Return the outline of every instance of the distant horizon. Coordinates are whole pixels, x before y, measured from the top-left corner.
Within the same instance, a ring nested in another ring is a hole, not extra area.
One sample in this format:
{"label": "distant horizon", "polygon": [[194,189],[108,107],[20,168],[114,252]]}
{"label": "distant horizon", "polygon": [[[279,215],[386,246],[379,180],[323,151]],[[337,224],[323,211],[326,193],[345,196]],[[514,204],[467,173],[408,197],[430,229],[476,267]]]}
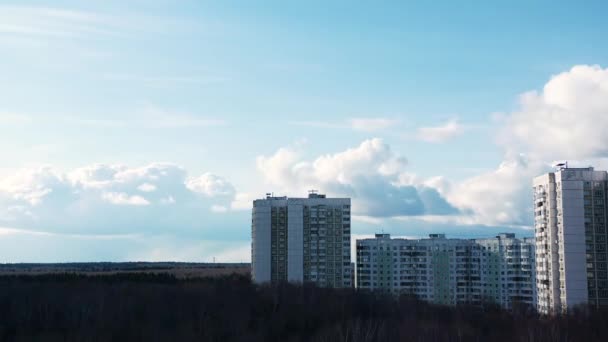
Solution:
{"label": "distant horizon", "polygon": [[589,166],[608,171],[608,44],[607,3],[563,4],[550,1],[465,4],[443,1],[416,4],[394,1],[378,4],[309,1],[304,3],[254,2],[235,4],[193,1],[145,1],[7,0],[0,5],[0,93],[0,147],[0,263],[54,261],[150,261],[207,262],[213,258],[227,262],[251,261],[251,202],[267,193],[305,196],[311,188],[333,197],[352,197],[352,241],[382,230],[394,236],[425,236],[433,232],[455,237],[493,236],[499,233],[533,234],[532,178],[552,170],[555,163],[567,161],[571,167]]}

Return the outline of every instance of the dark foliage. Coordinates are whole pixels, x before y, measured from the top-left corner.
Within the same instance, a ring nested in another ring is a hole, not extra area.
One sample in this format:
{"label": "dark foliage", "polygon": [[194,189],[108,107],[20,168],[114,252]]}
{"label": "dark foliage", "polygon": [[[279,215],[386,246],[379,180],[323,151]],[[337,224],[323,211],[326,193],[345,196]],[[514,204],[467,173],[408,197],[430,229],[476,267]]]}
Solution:
{"label": "dark foliage", "polygon": [[308,285],[255,286],[244,276],[181,280],[165,275],[152,275],[139,273],[97,277],[62,274],[39,276],[12,276],[0,277],[0,341],[333,341],[608,341],[608,312],[582,310],[562,317],[540,317],[525,308],[510,313],[490,305],[483,307],[452,307],[436,306],[405,297],[399,298],[347,290],[324,289]]}

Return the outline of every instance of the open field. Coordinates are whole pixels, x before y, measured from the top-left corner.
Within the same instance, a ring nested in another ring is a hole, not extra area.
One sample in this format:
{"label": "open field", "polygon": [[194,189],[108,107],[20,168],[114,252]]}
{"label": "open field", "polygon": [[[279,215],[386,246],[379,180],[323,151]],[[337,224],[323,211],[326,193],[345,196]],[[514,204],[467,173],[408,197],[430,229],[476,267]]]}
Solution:
{"label": "open field", "polygon": [[234,274],[246,276],[250,274],[250,265],[245,263],[191,263],[169,262],[122,262],[118,263],[102,262],[97,263],[83,263],[23,264],[0,264],[0,276],[5,275],[36,275],[59,274],[67,273],[71,274],[94,275],[109,275],[129,273],[168,274],[180,279],[186,279],[206,277],[213,277]]}

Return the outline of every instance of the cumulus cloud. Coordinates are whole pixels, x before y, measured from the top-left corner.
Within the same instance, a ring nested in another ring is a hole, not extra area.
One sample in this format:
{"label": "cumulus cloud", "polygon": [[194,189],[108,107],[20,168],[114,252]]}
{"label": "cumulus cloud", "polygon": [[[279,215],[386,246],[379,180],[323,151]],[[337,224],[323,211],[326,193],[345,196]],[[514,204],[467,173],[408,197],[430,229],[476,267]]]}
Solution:
{"label": "cumulus cloud", "polygon": [[156,190],[156,186],[152,184],[148,183],[144,183],[137,187],[137,189],[143,192],[152,192]]}
{"label": "cumulus cloud", "polygon": [[451,203],[467,212],[469,220],[474,223],[530,226],[532,222],[530,189],[533,178],[549,171],[555,160],[569,160],[571,165],[593,165],[601,167],[608,156],[608,107],[608,70],[595,65],[577,65],[566,71],[551,77],[540,91],[529,91],[520,96],[519,109],[511,113],[503,113],[498,120],[504,125],[498,142],[504,149],[507,156],[497,169],[471,178],[445,188],[446,196]]}
{"label": "cumulus cloud", "polygon": [[270,185],[278,187],[281,191],[296,195],[305,194],[308,189],[320,189],[333,196],[347,196],[353,198],[353,213],[360,216],[385,217],[403,215],[418,215],[435,214],[439,215],[458,212],[436,190],[421,183],[404,182],[404,179],[412,181],[412,177],[405,177],[407,162],[406,158],[393,152],[388,144],[377,138],[363,141],[359,146],[333,154],[322,155],[311,161],[303,160],[296,149],[288,147],[281,148],[272,156],[261,156],[257,158],[258,169]]}
{"label": "cumulus cloud", "polygon": [[248,193],[237,193],[235,196],[234,200],[231,202],[230,207],[233,210],[251,210],[252,208],[252,203],[255,198],[254,196]]}
{"label": "cumulus cloud", "polygon": [[137,195],[129,195],[125,193],[121,192],[104,192],[101,196],[103,200],[113,204],[120,205],[132,205],[141,206],[148,205],[151,203],[141,196]]}
{"label": "cumulus cloud", "polygon": [[421,127],[417,129],[416,137],[420,140],[433,143],[439,143],[447,141],[460,135],[465,132],[465,128],[456,120],[451,120],[446,123],[442,125],[438,126],[428,127]]}
{"label": "cumulus cloud", "polygon": [[530,153],[534,158],[546,160],[581,159],[608,156],[608,90],[608,70],[596,65],[577,65],[567,71],[554,76],[546,83],[541,91],[530,91],[520,96],[520,109],[505,118],[505,126],[501,143]]}
{"label": "cumulus cloud", "polygon": [[208,225],[215,225],[204,215],[228,209],[236,198],[234,187],[222,177],[209,173],[190,178],[184,169],[174,164],[155,163],[141,167],[98,164],[61,172],[50,167],[45,167],[23,170],[0,181],[0,224],[22,229],[86,233],[120,233],[137,231],[156,232],[167,230],[194,231]]}
{"label": "cumulus cloud", "polygon": [[[401,217],[416,216],[431,222],[509,226],[530,226],[532,222],[530,189],[533,178],[550,170],[554,160],[569,160],[571,165],[607,165],[608,151],[608,92],[608,70],[597,66],[579,65],[552,77],[540,91],[530,91],[520,95],[520,108],[512,113],[504,113],[498,120],[503,126],[498,143],[504,150],[505,158],[495,169],[461,181],[451,181],[443,177],[424,179],[407,172],[405,159],[398,159],[386,144],[376,139],[368,140],[356,148],[331,155],[321,156],[313,161],[302,160],[296,149],[282,148],[274,156],[258,158],[258,166],[269,182],[282,188],[301,193],[308,188],[319,188],[337,194],[352,196],[356,201],[356,214],[364,218],[390,216]],[[463,133],[465,129],[457,120],[451,120],[442,126],[419,128],[416,135],[421,140],[436,143],[446,141]]]}
{"label": "cumulus cloud", "polygon": [[550,166],[541,162],[529,159],[523,155],[510,155],[494,170],[473,177],[452,185],[450,189],[445,192],[450,203],[461,209],[466,215],[464,222],[491,225],[512,225],[525,226],[531,224],[532,216],[532,206],[531,183],[533,178],[550,170]]}
{"label": "cumulus cloud", "polygon": [[222,196],[232,196],[235,191],[233,186],[227,181],[221,177],[215,175],[210,173],[206,173],[198,177],[191,178],[186,181],[186,187],[192,191],[198,193],[202,194],[209,197]]}
{"label": "cumulus cloud", "polygon": [[49,167],[41,167],[32,169],[25,170],[9,177],[5,178],[0,181],[0,198],[8,202],[13,202],[6,206],[28,205],[33,207],[39,205],[44,198],[49,198],[57,196],[60,192],[65,191],[67,186],[65,177],[55,171]]}

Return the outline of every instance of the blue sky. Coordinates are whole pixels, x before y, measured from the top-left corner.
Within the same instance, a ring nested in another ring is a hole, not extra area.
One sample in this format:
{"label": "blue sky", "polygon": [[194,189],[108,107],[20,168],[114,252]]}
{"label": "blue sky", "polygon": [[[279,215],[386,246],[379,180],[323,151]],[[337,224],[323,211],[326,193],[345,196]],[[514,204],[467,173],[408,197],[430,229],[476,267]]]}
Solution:
{"label": "blue sky", "polygon": [[[357,205],[354,233],[362,236],[383,229],[397,235],[418,236],[438,231],[461,236],[483,236],[507,229],[529,235],[529,185],[532,177],[547,170],[555,159],[606,166],[604,151],[608,89],[605,2],[569,3],[513,1],[500,5],[489,2],[319,2],[142,1],[1,1],[0,6],[0,180],[0,261],[133,260],[209,260],[214,256],[229,261],[248,260],[249,202],[269,191],[297,197],[312,187],[336,196],[351,196]],[[549,119],[552,127],[536,134]]]}

